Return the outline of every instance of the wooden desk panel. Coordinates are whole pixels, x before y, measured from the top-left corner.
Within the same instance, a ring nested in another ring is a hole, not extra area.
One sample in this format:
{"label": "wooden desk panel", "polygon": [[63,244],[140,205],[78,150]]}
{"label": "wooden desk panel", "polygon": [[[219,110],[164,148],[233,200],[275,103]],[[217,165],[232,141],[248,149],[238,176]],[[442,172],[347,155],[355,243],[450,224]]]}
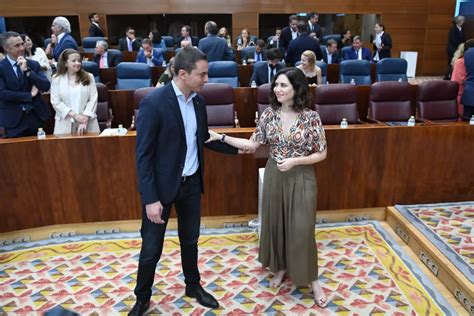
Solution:
{"label": "wooden desk panel", "polygon": [[[324,210],[388,206],[396,204],[425,203],[470,200],[474,199],[474,170],[468,168],[474,155],[474,127],[459,123],[444,125],[429,125],[412,127],[352,126],[345,130],[327,125],[328,158],[315,166],[318,183],[318,209]],[[135,135],[122,137],[99,137],[49,138],[43,142],[32,138],[0,140],[0,155],[2,159],[0,166],[0,211],[4,218],[0,225],[0,232],[56,224],[138,219],[141,215],[139,195],[137,191],[134,153],[135,147]],[[230,156],[206,150],[205,191],[202,201],[202,215],[227,215],[248,214],[257,213],[257,180],[258,168],[265,167],[267,152],[265,147],[253,155]],[[249,138],[253,128],[223,130],[228,134]]]}

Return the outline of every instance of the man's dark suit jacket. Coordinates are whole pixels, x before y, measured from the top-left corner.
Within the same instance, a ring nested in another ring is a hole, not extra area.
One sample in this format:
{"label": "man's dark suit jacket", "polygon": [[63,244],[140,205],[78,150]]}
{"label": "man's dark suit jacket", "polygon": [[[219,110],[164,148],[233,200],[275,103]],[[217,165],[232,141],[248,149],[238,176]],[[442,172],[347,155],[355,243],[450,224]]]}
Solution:
{"label": "man's dark suit jacket", "polygon": [[[123,51],[128,51],[128,46],[126,37],[119,39],[118,50]],[[141,40],[138,38],[137,37],[133,43],[132,41],[132,50],[135,51],[139,51],[141,47]]]}
{"label": "man's dark suit jacket", "polygon": [[315,53],[317,60],[322,60],[323,57],[320,46],[319,41],[308,34],[301,34],[299,37],[290,42],[285,60],[288,63],[293,65],[301,59],[301,55],[304,51],[309,50],[313,51]]}
{"label": "man's dark suit jacket", "polygon": [[[241,62],[243,62],[245,60],[251,59],[255,59],[255,53],[256,51],[255,46],[251,46],[247,48],[242,50],[241,51]],[[267,60],[266,55],[266,50],[262,50],[261,53],[261,60],[259,61],[263,61]]]}
{"label": "man's dark suit jacket", "polygon": [[464,61],[467,73],[466,79],[464,85],[464,90],[461,101],[464,106],[474,107],[474,48],[470,48],[465,52],[464,57]]}
{"label": "man's dark suit jacket", "polygon": [[[379,58],[380,60],[384,58],[390,58],[391,56],[392,40],[390,34],[384,32],[381,37],[381,41],[383,45],[382,49],[379,52]],[[373,48],[374,51],[373,56],[375,56],[377,49],[376,45],[374,43]]]}
{"label": "man's dark suit jacket", "polygon": [[[358,58],[357,52],[353,49],[351,49],[346,51],[343,58],[345,59],[343,60],[357,60]],[[366,60],[370,62],[372,61],[372,56],[370,50],[364,47],[362,47],[362,60]]]}
{"label": "man's dark suit jacket", "polygon": [[95,24],[91,23],[91,25],[89,29],[89,36],[92,37],[103,37],[105,36],[103,30]]}
{"label": "man's dark suit jacket", "polygon": [[[339,64],[340,62],[339,55],[339,51],[338,53],[337,51],[332,54],[332,64]],[[321,51],[323,56],[323,60],[327,65],[328,61],[328,58],[327,49],[325,48],[323,49],[321,49]]]}
{"label": "man's dark suit jacket", "polygon": [[307,24],[308,28],[308,33],[315,33],[316,37],[320,40],[322,39],[322,30],[320,25],[316,23],[317,24],[310,25],[310,24],[309,20]]}
{"label": "man's dark suit jacket", "polygon": [[[251,77],[249,85],[251,85],[252,81],[256,81],[257,86],[263,85],[261,84],[269,83],[268,78],[268,62],[262,62],[260,63],[256,63],[254,66],[252,77]],[[283,67],[281,63],[278,63],[276,67],[276,72],[278,72]]]}
{"label": "man's dark suit jacket", "polygon": [[53,48],[53,56],[56,61],[58,61],[61,54],[64,50],[69,48],[73,49],[78,50],[78,46],[74,38],[68,33],[66,33],[62,38],[60,42]]}
{"label": "man's dark suit jacket", "polygon": [[287,51],[289,44],[292,40],[292,35],[291,28],[288,26],[287,26],[282,29],[280,37],[280,46],[282,47]]}
{"label": "man's dark suit jacket", "polygon": [[27,105],[32,105],[33,109],[41,120],[46,121],[49,117],[50,113],[40,92],[33,98],[31,95],[31,89],[34,84],[41,92],[47,92],[50,88],[50,83],[46,77],[42,74],[40,64],[33,60],[27,60],[27,64],[31,71],[29,77],[23,76],[24,80],[21,84],[9,60],[6,58],[0,62],[0,126],[8,129],[17,126],[22,117],[22,106]]}
{"label": "man's dark suit jacket", "polygon": [[[115,51],[108,50],[107,53],[107,59],[108,67],[115,67],[121,62],[121,58],[120,54],[117,53],[119,52],[113,52]],[[100,55],[96,54],[94,54],[94,62],[96,62],[99,66],[100,64]]]}
{"label": "man's dark suit jacket", "polygon": [[[184,123],[175,93],[171,83],[164,87],[156,90],[142,100],[137,120],[136,159],[139,191],[144,205],[150,204],[159,201],[163,204],[171,203],[177,195],[186,158],[186,144]],[[193,98],[197,124],[197,141],[201,188],[203,193],[204,157],[204,145],[210,149],[224,153],[237,154],[237,149],[226,144],[216,141],[205,144],[205,141],[209,138],[206,107],[205,102],[202,96],[198,95]]]}
{"label": "man's dark suit jacket", "polygon": [[234,53],[232,49],[228,46],[226,41],[222,38],[214,35],[210,35],[199,40],[198,47],[199,49],[206,54],[209,62],[216,61],[228,60],[233,61],[234,59]]}

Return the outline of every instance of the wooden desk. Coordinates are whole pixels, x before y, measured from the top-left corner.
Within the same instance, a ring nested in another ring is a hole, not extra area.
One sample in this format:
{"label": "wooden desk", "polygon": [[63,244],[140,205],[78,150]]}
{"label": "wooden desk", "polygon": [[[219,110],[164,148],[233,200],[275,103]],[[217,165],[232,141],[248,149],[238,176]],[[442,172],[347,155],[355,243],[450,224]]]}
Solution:
{"label": "wooden desk", "polygon": [[[409,127],[353,126],[343,130],[333,126],[326,126],[328,149],[327,159],[315,166],[318,183],[318,209],[325,210],[374,207],[380,207],[397,204],[474,200],[474,170],[469,167],[474,156],[474,128],[464,123],[453,124]],[[100,137],[92,136],[65,138],[50,137],[40,141],[34,138],[0,140],[0,176],[0,209],[3,219],[0,223],[0,232],[57,224],[136,219],[142,217],[135,170],[135,135],[122,137]],[[257,212],[258,168],[264,167],[267,154],[266,148],[262,148],[253,155],[229,156],[206,150],[205,191],[202,200],[202,216],[219,215],[253,214]],[[242,137],[249,137],[253,128],[222,130],[227,134]]]}

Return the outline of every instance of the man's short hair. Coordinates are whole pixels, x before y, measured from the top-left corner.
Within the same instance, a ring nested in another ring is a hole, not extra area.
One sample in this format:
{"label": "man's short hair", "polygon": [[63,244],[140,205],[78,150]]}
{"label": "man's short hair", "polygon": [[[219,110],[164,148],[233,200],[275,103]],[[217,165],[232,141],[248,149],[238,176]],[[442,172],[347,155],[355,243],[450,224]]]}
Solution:
{"label": "man's short hair", "polygon": [[59,16],[54,19],[52,24],[55,25],[59,26],[65,33],[71,33],[71,27],[70,23],[65,17]]}
{"label": "man's short hair", "polygon": [[1,44],[3,48],[4,49],[6,50],[8,48],[7,45],[8,40],[12,37],[19,37],[20,35],[19,33],[11,31],[7,31],[9,32],[2,33],[1,36]]}
{"label": "man's short hair", "polygon": [[360,36],[358,35],[357,35],[353,37],[353,42],[357,40],[361,41],[362,43],[362,40]]}
{"label": "man's short hair", "polygon": [[265,46],[265,41],[261,39],[258,39],[256,43],[256,46],[258,46],[262,48],[262,50]]}
{"label": "man's short hair", "polygon": [[143,44],[147,44],[151,46],[152,46],[152,41],[148,38],[146,38],[141,41],[142,46]]}
{"label": "man's short hair", "polygon": [[106,52],[108,49],[108,43],[104,40],[98,40],[96,43],[96,45],[99,45],[103,47]]}
{"label": "man's short hair", "polygon": [[186,73],[191,74],[192,70],[196,68],[196,63],[201,60],[207,61],[207,55],[197,48],[193,47],[183,47],[175,57],[174,62],[174,68],[176,76],[182,68]]}
{"label": "man's short hair", "polygon": [[334,39],[330,39],[326,41],[328,42],[325,44],[329,47],[334,44],[338,45],[337,44],[337,43]]}
{"label": "man's short hair", "polygon": [[98,14],[94,12],[95,13],[90,13],[88,16],[89,20],[90,20],[96,15]]}
{"label": "man's short hair", "polygon": [[319,17],[319,14],[318,14],[314,12],[313,12],[309,14],[309,17],[310,19],[314,17]]}
{"label": "man's short hair", "polygon": [[205,30],[207,34],[216,35],[217,35],[218,31],[218,29],[217,24],[213,21],[207,21],[205,25]]}
{"label": "man's short hair", "polygon": [[289,18],[289,22],[292,23],[290,22],[294,20],[298,20],[298,19],[297,15],[290,15]]}
{"label": "man's short hair", "polygon": [[297,25],[297,28],[298,32],[304,34],[302,33],[307,33],[308,31],[308,27],[306,23],[302,21],[299,21]]}
{"label": "man's short hair", "polygon": [[280,59],[280,50],[277,48],[272,48],[266,51],[266,57],[268,61],[270,61]]}
{"label": "man's short hair", "polygon": [[187,33],[191,34],[191,30],[192,30],[191,26],[187,25],[185,25],[181,28],[185,28]]}
{"label": "man's short hair", "polygon": [[126,27],[125,32],[127,33],[131,30],[136,30],[134,28],[129,26],[130,27]]}

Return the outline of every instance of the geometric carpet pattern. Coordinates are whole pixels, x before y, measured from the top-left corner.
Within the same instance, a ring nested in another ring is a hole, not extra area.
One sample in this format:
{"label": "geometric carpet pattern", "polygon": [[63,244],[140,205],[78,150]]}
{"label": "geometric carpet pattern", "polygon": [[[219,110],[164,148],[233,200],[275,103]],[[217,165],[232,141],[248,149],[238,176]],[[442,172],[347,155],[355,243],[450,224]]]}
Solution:
{"label": "geometric carpet pattern", "polygon": [[451,262],[473,283],[474,281],[474,201],[469,202],[434,204],[412,205],[396,205],[396,209],[418,228],[442,253],[446,255]]}
{"label": "geometric carpet pattern", "polygon": [[[202,232],[199,242],[199,263],[203,286],[219,300],[220,308],[216,310],[205,309],[194,300],[185,296],[180,259],[179,242],[175,232],[168,232],[162,257],[156,271],[150,314],[185,315],[239,315],[246,314],[315,315],[456,315],[452,308],[411,260],[405,254],[377,222],[319,225],[315,231],[318,249],[320,281],[330,302],[324,310],[314,304],[313,295],[305,288],[295,288],[288,279],[279,289],[269,288],[270,273],[257,262],[258,248],[258,235],[249,229],[215,230]],[[105,236],[79,236],[65,240],[47,241],[3,247],[0,254],[0,314],[40,314],[58,305],[84,315],[125,315],[135,303],[134,288],[141,240],[138,234],[130,233]]]}

